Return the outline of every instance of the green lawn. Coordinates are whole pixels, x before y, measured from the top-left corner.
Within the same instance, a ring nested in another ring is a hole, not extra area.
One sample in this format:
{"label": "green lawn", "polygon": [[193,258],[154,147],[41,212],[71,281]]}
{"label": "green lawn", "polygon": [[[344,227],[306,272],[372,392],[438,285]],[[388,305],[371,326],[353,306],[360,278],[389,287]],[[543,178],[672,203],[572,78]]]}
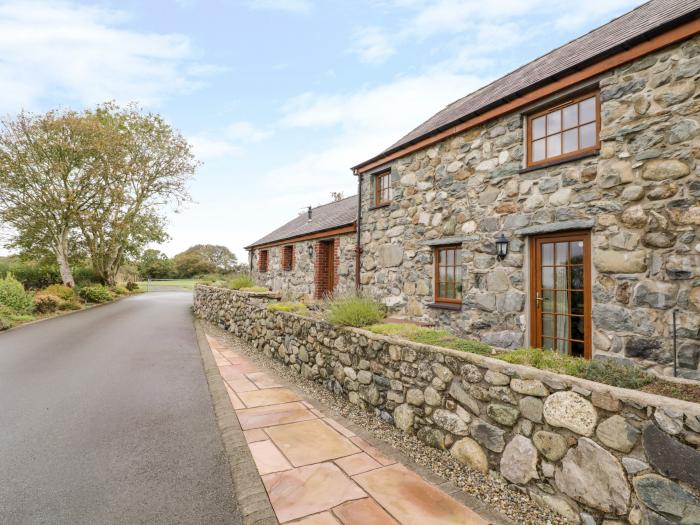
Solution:
{"label": "green lawn", "polygon": [[[158,288],[167,287],[174,287],[188,289],[193,289],[195,284],[198,282],[194,279],[174,279],[176,280],[154,281],[150,281],[150,291],[158,290]],[[141,290],[148,291],[149,289],[149,283],[146,281],[141,281],[137,283]]]}

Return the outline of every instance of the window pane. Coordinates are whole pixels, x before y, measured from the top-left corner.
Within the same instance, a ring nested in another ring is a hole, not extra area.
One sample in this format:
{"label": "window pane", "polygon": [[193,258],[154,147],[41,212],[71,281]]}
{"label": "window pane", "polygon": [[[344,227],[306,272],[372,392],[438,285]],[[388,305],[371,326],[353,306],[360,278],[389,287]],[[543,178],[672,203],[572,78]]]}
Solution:
{"label": "window pane", "polygon": [[565,314],[571,313],[569,311],[568,296],[568,292],[564,291],[557,291],[556,294],[556,313]]}
{"label": "window pane", "polygon": [[548,313],[554,313],[554,292],[550,290],[542,290],[542,311]]}
{"label": "window pane", "polygon": [[556,245],[556,264],[559,265],[568,264],[568,248],[569,242],[557,242]]}
{"label": "window pane", "polygon": [[543,349],[550,349],[550,350],[554,348],[554,341],[551,339],[545,338],[544,340],[543,338],[543,343],[542,345]]}
{"label": "window pane", "polygon": [[579,122],[582,124],[595,121],[596,117],[595,97],[592,97],[579,103]]}
{"label": "window pane", "polygon": [[591,123],[583,126],[579,128],[580,132],[580,148],[582,149],[594,146],[596,143],[596,127],[595,123]]}
{"label": "window pane", "polygon": [[556,289],[568,289],[568,271],[567,267],[555,267],[556,273]]}
{"label": "window pane", "polygon": [[572,289],[583,289],[583,283],[584,275],[583,266],[572,266],[571,269],[571,285]]}
{"label": "window pane", "polygon": [[569,153],[578,150],[578,129],[574,128],[564,132],[563,137],[563,153]]}
{"label": "window pane", "polygon": [[561,134],[556,134],[551,136],[548,136],[547,141],[547,157],[549,158],[561,155]]}
{"label": "window pane", "polygon": [[544,137],[545,133],[545,116],[541,116],[532,120],[532,139],[538,139]]}
{"label": "window pane", "polygon": [[584,344],[581,342],[572,342],[571,353],[571,355],[579,357],[583,357],[584,353]]}
{"label": "window pane", "polygon": [[583,291],[575,291],[571,292],[572,308],[572,314],[579,315],[584,315],[584,306]]}
{"label": "window pane", "polygon": [[557,351],[563,354],[567,354],[569,353],[570,343],[569,341],[565,340],[558,339],[557,342]]}
{"label": "window pane", "polygon": [[533,142],[532,145],[532,161],[535,162],[540,161],[545,159],[545,139],[541,139]]}
{"label": "window pane", "polygon": [[447,261],[447,265],[452,266],[454,266],[455,261],[454,258],[455,253],[454,250],[448,249],[447,251],[446,249]]}
{"label": "window pane", "polygon": [[447,271],[446,267],[442,266],[440,266],[438,276],[439,274],[439,279],[440,283],[444,283],[446,280],[447,275]]}
{"label": "window pane", "polygon": [[570,317],[571,325],[571,338],[573,339],[584,340],[584,317]]}
{"label": "window pane", "polygon": [[542,253],[542,265],[553,265],[553,250],[554,245],[551,243],[545,243],[541,245]]}
{"label": "window pane", "polygon": [[583,264],[583,241],[574,241],[570,243],[571,255],[571,264]]}
{"label": "window pane", "polygon": [[439,287],[438,296],[441,297],[446,297],[446,284],[444,283],[440,283]]}
{"label": "window pane", "polygon": [[578,125],[578,106],[579,105],[575,104],[562,109],[563,117],[563,129],[569,129]]}
{"label": "window pane", "polygon": [[554,323],[555,316],[551,315],[542,315],[542,335],[545,337],[553,337],[554,333],[555,321]]}
{"label": "window pane", "polygon": [[561,132],[561,112],[562,111],[558,110],[551,113],[547,114],[547,135],[552,135],[550,134]]}
{"label": "window pane", "polygon": [[554,278],[553,267],[544,267],[541,269],[542,273],[542,289],[550,289],[554,288]]}
{"label": "window pane", "polygon": [[458,260],[458,264],[455,268],[455,280],[457,283],[461,283],[462,277],[462,269],[461,264]]}

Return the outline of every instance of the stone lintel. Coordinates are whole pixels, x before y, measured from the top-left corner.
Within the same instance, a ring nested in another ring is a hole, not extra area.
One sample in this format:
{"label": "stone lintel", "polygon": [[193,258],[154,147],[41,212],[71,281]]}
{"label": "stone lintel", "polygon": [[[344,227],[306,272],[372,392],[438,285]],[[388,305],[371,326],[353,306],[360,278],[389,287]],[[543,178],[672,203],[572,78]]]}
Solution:
{"label": "stone lintel", "polygon": [[438,246],[458,244],[470,240],[470,238],[466,236],[451,236],[453,237],[448,237],[436,239],[426,240],[420,242],[421,245],[430,246]]}
{"label": "stone lintel", "polygon": [[544,234],[570,230],[591,229],[594,225],[594,220],[590,219],[583,219],[579,220],[571,220],[531,226],[516,230],[515,235],[522,236]]}

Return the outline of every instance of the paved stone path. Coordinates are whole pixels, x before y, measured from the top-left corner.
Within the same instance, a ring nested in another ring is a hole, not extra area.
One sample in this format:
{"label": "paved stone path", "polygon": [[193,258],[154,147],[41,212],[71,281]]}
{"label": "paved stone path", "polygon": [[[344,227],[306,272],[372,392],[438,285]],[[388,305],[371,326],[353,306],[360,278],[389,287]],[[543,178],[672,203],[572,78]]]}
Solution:
{"label": "paved stone path", "polygon": [[386,457],[351,431],[313,407],[295,392],[276,382],[274,378],[259,370],[253,362],[209,334],[207,338],[254,459],[278,519],[283,524],[318,525],[489,525],[486,520],[404,466]]}

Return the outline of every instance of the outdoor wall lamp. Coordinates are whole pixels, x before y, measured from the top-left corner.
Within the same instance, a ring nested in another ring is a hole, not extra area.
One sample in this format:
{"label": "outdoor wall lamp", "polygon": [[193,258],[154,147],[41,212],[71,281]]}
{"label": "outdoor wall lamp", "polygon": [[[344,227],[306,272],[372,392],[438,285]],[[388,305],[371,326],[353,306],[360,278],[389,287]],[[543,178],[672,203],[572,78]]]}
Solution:
{"label": "outdoor wall lamp", "polygon": [[497,258],[502,261],[506,256],[508,252],[509,241],[502,232],[498,238],[497,238],[495,243],[496,245]]}
{"label": "outdoor wall lamp", "polygon": [[307,247],[309,257],[312,258],[314,253],[314,250],[313,243],[309,243],[308,248]]}

